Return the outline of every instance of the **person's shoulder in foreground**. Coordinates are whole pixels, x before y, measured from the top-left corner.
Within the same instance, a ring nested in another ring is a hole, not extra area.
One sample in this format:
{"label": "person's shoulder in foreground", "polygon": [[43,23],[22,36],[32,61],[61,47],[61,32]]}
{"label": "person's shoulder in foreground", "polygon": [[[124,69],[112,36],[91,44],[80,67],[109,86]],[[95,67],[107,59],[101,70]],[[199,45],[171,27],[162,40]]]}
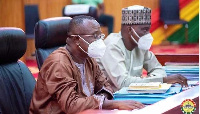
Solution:
{"label": "person's shoulder in foreground", "polygon": [[[97,60],[101,68],[109,79],[114,90],[115,91],[128,86],[132,83],[151,82],[177,83],[187,86],[187,80],[184,76],[177,74],[179,75],[167,76],[166,78],[166,73],[164,69],[158,61],[153,53],[149,50],[153,41],[153,38],[150,32],[151,22],[151,9],[143,6],[135,5],[122,9],[122,14],[121,33],[115,33],[111,34],[105,39],[105,43],[107,47],[105,53],[103,57]],[[143,68],[148,72],[144,79],[142,74]]]}
{"label": "person's shoulder in foreground", "polygon": [[104,76],[96,62],[93,58],[97,58],[102,57],[106,47],[102,39],[104,36],[101,32],[99,23],[93,18],[88,16],[77,16],[72,19],[69,24],[68,36],[66,36],[66,46],[58,49],[51,54],[45,61],[40,71],[31,102],[29,113],[34,113],[54,113],[52,114],[63,113],[73,114],[89,109],[117,109],[130,110],[145,107],[141,103],[134,101],[112,101],[112,90],[108,82],[106,77]]}

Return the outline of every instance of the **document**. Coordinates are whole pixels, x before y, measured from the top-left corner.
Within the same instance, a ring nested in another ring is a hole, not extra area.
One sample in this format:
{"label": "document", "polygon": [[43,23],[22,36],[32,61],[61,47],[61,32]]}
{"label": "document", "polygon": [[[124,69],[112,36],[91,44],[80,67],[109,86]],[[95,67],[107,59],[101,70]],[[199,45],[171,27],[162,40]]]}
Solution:
{"label": "document", "polygon": [[130,84],[130,86],[128,88],[128,92],[131,93],[164,93],[170,88],[172,84],[163,83],[159,82],[154,82],[150,83],[136,83]]}

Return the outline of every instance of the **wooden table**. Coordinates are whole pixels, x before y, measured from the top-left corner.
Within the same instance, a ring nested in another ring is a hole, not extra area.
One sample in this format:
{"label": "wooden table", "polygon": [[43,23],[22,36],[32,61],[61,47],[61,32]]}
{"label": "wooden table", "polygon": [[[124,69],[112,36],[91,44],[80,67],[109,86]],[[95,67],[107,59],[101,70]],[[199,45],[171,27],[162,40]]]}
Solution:
{"label": "wooden table", "polygon": [[166,62],[170,62],[183,63],[199,63],[199,54],[155,54],[156,58],[157,58],[161,65],[165,65]]}

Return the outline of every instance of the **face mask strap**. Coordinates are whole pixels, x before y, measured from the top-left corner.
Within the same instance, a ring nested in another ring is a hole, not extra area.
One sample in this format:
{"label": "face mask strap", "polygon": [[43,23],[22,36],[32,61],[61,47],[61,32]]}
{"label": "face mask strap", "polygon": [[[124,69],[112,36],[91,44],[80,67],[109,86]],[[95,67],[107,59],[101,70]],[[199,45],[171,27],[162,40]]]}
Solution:
{"label": "face mask strap", "polygon": [[[78,45],[81,50],[85,53],[88,54],[80,45]],[[78,34],[79,38],[80,38],[89,45],[89,43],[80,36]]]}
{"label": "face mask strap", "polygon": [[82,48],[79,44],[79,47],[84,53],[89,54]]}
{"label": "face mask strap", "polygon": [[136,36],[139,38],[140,38],[140,37],[132,27],[131,28]]}
{"label": "face mask strap", "polygon": [[133,39],[136,44],[138,44],[138,42],[134,39],[136,38],[133,38],[132,34],[131,37]]}
{"label": "face mask strap", "polygon": [[[140,38],[133,28],[131,26],[131,28],[137,37]],[[137,45],[138,43],[132,35],[131,36],[131,37],[134,41]]]}
{"label": "face mask strap", "polygon": [[79,35],[78,34],[79,38],[80,38],[89,45],[91,43],[89,43],[85,40]]}

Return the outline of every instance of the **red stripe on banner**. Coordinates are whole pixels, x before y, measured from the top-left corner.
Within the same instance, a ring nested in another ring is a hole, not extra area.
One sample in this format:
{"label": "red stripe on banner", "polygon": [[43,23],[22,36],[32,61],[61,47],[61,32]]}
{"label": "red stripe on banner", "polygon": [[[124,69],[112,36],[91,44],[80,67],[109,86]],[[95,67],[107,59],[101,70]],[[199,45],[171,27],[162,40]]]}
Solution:
{"label": "red stripe on banner", "polygon": [[180,7],[179,5],[180,9],[181,9],[191,2],[193,0],[179,0]]}
{"label": "red stripe on banner", "polygon": [[156,29],[162,24],[159,20],[159,18],[160,12],[158,7],[156,10],[155,8],[152,12],[152,14],[151,19],[152,17],[151,22],[152,23],[151,26],[152,24],[150,31],[151,32],[152,32]]}

